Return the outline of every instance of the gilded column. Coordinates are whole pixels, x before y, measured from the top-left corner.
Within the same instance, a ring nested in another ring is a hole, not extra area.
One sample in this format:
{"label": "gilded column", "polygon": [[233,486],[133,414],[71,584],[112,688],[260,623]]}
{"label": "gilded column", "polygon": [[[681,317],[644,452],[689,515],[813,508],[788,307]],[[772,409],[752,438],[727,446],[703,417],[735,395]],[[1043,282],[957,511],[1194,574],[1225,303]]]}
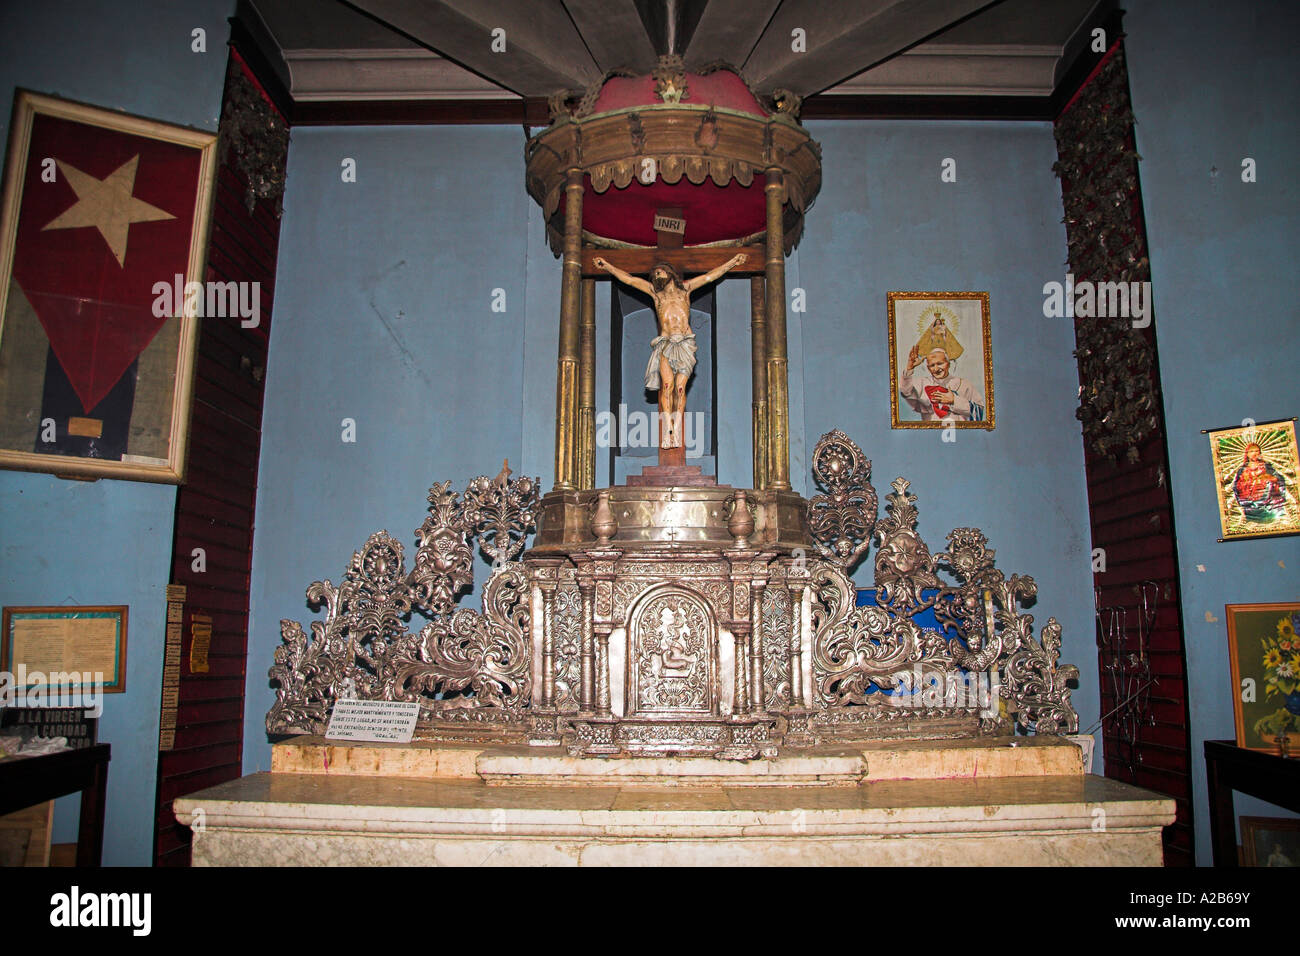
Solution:
{"label": "gilded column", "polygon": [[584,173],[579,169],[573,168],[568,171],[565,189],[566,203],[557,382],[555,467],[557,489],[570,490],[578,487],[576,428],[579,400],[581,280],[581,246],[582,204]]}
{"label": "gilded column", "polygon": [[756,580],[751,587],[751,644],[752,648],[750,656],[751,669],[750,690],[750,711],[754,713],[766,713],[766,701],[764,671],[762,600],[764,591],[764,583]]}
{"label": "gilded column", "polygon": [[766,242],[765,265],[766,287],[766,356],[767,406],[769,442],[766,468],[767,488],[786,490],[791,488],[789,470],[789,418],[788,363],[786,324],[785,261],[783,245],[783,204],[784,194],[783,175],[780,169],[773,167],[766,170]]}
{"label": "gilded column", "polygon": [[766,291],[763,276],[753,276],[751,280],[751,339],[752,381],[753,478],[755,489],[767,488],[767,470],[769,438],[768,430],[767,385],[767,345],[765,297]]}
{"label": "gilded column", "polygon": [[579,448],[578,463],[578,487],[582,489],[595,488],[596,459],[595,430],[596,353],[595,348],[595,279],[587,279],[582,282],[581,297],[579,403],[576,440]]}
{"label": "gilded column", "polygon": [[582,713],[589,713],[593,710],[595,695],[594,587],[594,582],[580,583],[582,623],[580,656],[581,674],[579,708]]}

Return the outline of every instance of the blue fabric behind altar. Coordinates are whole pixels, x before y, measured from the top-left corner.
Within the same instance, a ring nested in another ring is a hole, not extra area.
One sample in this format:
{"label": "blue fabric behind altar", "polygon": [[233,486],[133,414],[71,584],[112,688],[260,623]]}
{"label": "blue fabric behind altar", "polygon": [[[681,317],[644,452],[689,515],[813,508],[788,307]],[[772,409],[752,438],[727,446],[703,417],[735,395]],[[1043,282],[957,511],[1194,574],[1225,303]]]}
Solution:
{"label": "blue fabric behind altar", "polygon": [[[928,608],[913,615],[913,619],[917,625],[923,629],[930,629],[943,633],[933,608]],[[878,606],[875,589],[857,589],[856,606]],[[867,693],[889,693],[893,696],[902,696],[905,692],[901,690],[888,692],[875,688],[870,688]],[[928,600],[936,595],[939,589],[922,589],[922,598]],[[952,634],[944,634],[946,638]]]}
{"label": "blue fabric behind altar", "polygon": [[[941,630],[933,608],[927,608],[913,616],[913,620],[923,629]],[[857,592],[856,606],[878,606],[875,588],[860,588]],[[922,598],[928,600],[938,593],[938,589],[922,589]]]}

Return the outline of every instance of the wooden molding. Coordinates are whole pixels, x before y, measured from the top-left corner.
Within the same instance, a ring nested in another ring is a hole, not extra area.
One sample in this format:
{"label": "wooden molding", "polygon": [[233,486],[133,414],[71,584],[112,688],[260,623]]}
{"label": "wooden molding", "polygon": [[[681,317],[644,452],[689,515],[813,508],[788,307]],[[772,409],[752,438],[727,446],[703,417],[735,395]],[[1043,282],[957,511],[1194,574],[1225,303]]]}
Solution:
{"label": "wooden molding", "polygon": [[276,71],[270,59],[246,24],[238,16],[229,19],[231,31],[229,44],[243,61],[281,114],[291,126],[295,103],[280,73]]}
{"label": "wooden molding", "polygon": [[372,100],[294,101],[292,117],[292,126],[353,125],[429,125],[522,124],[533,127],[543,127],[549,124],[549,111],[545,98],[503,98],[499,99],[425,100]]}
{"label": "wooden molding", "polygon": [[995,120],[1040,121],[1053,119],[1051,98],[1046,96],[908,95],[862,94],[848,95],[819,94],[804,101],[800,115],[801,120],[862,120],[885,119],[940,120]]}

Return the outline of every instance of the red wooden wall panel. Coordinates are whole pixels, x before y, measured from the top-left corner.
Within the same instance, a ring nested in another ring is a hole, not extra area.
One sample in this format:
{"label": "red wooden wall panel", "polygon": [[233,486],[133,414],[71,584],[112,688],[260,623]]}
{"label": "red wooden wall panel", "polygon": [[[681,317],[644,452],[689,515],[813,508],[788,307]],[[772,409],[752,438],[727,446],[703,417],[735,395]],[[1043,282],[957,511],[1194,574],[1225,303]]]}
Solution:
{"label": "red wooden wall panel", "polygon": [[[1175,797],[1178,818],[1164,833],[1165,864],[1194,866],[1190,768],[1191,754],[1177,549],[1157,357],[1153,363],[1151,388],[1155,391],[1158,428],[1139,445],[1137,461],[1119,461],[1084,449],[1092,547],[1104,550],[1105,568],[1094,573],[1098,621],[1098,659],[1103,721],[1100,733],[1107,775]],[[1131,699],[1132,690],[1111,683],[1118,656],[1102,635],[1109,627],[1111,608],[1122,608],[1131,649],[1138,645],[1143,586],[1156,596],[1157,609],[1144,640],[1152,678],[1145,722],[1132,742],[1112,715]],[[1096,176],[1096,182],[1062,182],[1070,241],[1087,247],[1093,240],[1072,217],[1076,189],[1081,197],[1101,195],[1106,173],[1134,160],[1121,154],[1120,145],[1133,149],[1132,128],[1116,125],[1109,141],[1087,158],[1084,179]],[[1131,246],[1107,249],[1107,261],[1119,275],[1127,262],[1145,262],[1146,246],[1139,185],[1129,197]],[[1119,97],[1089,89],[1099,73],[1093,72],[1066,109],[1087,108],[1122,116],[1128,108],[1127,73],[1121,74]],[[1071,262],[1076,282],[1114,280],[1110,275],[1090,275],[1078,262]],[[1141,332],[1155,352],[1154,327]],[[1075,318],[1076,332],[1095,319]]]}
{"label": "red wooden wall panel", "polygon": [[[273,300],[279,220],[260,202],[250,216],[244,201],[246,181],[227,156],[220,159],[208,253],[207,281],[260,283],[259,326],[244,329],[240,317],[206,317],[201,321],[186,480],[177,493],[171,582],[187,586],[174,745],[159,754],[154,857],[156,866],[188,865],[191,831],[176,822],[171,805],[175,798],[241,776],[250,575],[267,342]],[[191,619],[196,612],[211,619],[211,635],[206,672],[191,672]],[[205,566],[196,569],[193,551],[203,549]]]}

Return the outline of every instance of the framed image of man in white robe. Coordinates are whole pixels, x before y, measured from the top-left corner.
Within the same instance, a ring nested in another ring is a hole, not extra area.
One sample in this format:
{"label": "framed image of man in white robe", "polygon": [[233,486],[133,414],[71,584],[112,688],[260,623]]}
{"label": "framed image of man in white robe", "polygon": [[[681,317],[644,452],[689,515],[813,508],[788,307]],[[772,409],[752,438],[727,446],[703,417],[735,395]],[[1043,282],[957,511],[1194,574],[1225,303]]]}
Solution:
{"label": "framed image of man in white robe", "polygon": [[988,292],[905,292],[887,292],[889,332],[892,428],[964,428],[993,429],[995,425],[989,306]]}

